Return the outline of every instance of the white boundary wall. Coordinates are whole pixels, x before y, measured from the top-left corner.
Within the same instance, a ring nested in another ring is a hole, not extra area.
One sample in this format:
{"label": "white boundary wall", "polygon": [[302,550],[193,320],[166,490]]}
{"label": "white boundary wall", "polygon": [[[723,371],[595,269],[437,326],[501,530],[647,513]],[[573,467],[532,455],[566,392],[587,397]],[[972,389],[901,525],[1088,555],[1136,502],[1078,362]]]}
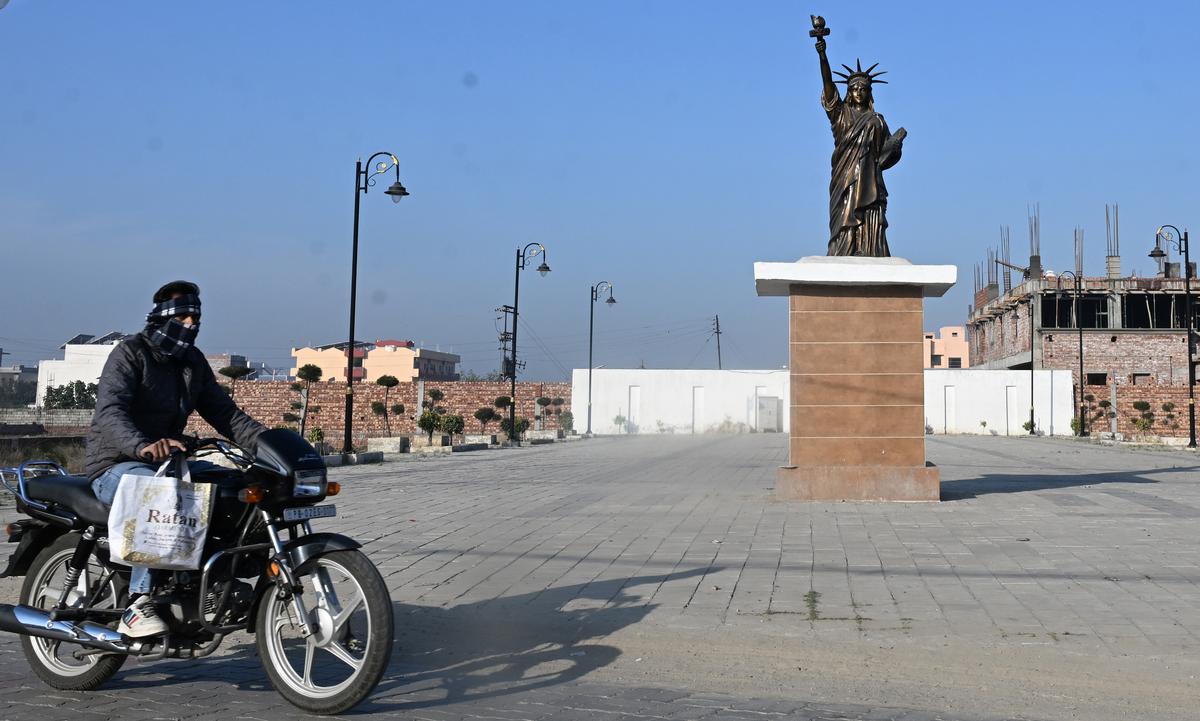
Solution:
{"label": "white boundary wall", "polygon": [[[1031,372],[1027,370],[938,369],[925,371],[925,424],[936,434],[1024,435],[1028,433],[1023,426],[1029,420]],[[1072,435],[1071,422],[1074,412],[1073,380],[1071,372],[1066,370],[1034,370],[1034,418],[1038,434],[1064,436]]]}
{"label": "white boundary wall", "polygon": [[[780,431],[789,433],[789,374],[787,370],[729,370],[599,369],[593,370],[592,432],[599,434],[622,433],[612,420],[618,415],[626,417],[639,433],[669,433],[740,432],[758,429],[758,397],[777,397]],[[958,369],[925,371],[925,415],[927,427],[937,434],[1025,435],[1023,424],[1029,419],[1030,371]],[[1070,370],[1040,370],[1035,372],[1035,423],[1039,434],[1070,435],[1073,412],[1073,388]],[[588,376],[586,369],[572,370],[572,409],[575,429],[582,434],[587,428]]]}
{"label": "white boundary wall", "polygon": [[[750,431],[757,428],[758,397],[778,397],[779,423],[783,432],[788,431],[788,370],[739,370],[600,369],[593,371],[592,432],[598,434],[613,434],[622,432],[612,420],[621,414],[641,433],[689,433]],[[587,431],[588,369],[574,369],[572,376],[572,407],[575,431],[582,433]]]}

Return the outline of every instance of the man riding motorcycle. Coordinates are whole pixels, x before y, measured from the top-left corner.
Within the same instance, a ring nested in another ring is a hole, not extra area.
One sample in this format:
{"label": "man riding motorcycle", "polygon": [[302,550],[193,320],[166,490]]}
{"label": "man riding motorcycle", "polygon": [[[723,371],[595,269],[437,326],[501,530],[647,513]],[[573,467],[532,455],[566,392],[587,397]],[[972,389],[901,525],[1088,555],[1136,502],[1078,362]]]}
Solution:
{"label": "man riding motorcycle", "polygon": [[[256,438],[267,428],[239,409],[215,378],[210,365],[194,343],[199,330],[201,307],[198,285],[185,281],[173,281],[161,287],[153,296],[154,305],[141,332],[118,345],[109,356],[99,380],[96,407],[86,442],[86,471],[98,499],[111,504],[123,475],[155,475],[157,466],[175,451],[187,450],[181,440],[188,419],[193,409],[220,434],[246,448],[253,448]],[[150,568],[133,566],[129,587],[130,603],[120,621],[119,632],[133,639],[162,635],[168,628],[157,612],[153,599],[153,578]],[[199,470],[204,461],[191,461],[194,472]]]}

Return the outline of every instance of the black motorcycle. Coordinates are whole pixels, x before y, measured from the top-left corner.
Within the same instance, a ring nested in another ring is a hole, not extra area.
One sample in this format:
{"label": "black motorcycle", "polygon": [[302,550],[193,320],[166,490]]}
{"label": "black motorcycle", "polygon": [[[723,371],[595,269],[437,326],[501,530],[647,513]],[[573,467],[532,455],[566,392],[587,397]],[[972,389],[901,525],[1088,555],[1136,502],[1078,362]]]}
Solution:
{"label": "black motorcycle", "polygon": [[128,601],[129,567],[110,560],[107,533],[108,507],[95,497],[89,479],[73,476],[53,462],[34,461],[0,471],[0,482],[16,496],[17,509],[28,517],[7,526],[8,541],[19,543],[1,576],[25,576],[18,605],[0,604],[0,629],[21,634],[24,654],[39,679],[59,690],[93,690],[111,678],[128,659],[198,658],[211,654],[228,634],[241,630],[255,634],[258,653],[271,683],[289,703],[312,713],[335,714],[353,707],[373,691],[389,663],[393,639],[393,615],[389,596],[378,570],[359,549],[362,545],[343,535],[312,532],[311,520],[336,515],[335,505],[316,505],[341,491],[339,483],[327,480],[324,461],[311,445],[291,431],[277,429],[261,433],[254,455],[222,439],[193,439],[188,453],[210,446],[229,460],[228,467],[191,475],[194,483],[213,483],[215,498],[201,567],[194,571],[155,571],[157,610],[169,628],[163,636],[133,640],[115,631]]}

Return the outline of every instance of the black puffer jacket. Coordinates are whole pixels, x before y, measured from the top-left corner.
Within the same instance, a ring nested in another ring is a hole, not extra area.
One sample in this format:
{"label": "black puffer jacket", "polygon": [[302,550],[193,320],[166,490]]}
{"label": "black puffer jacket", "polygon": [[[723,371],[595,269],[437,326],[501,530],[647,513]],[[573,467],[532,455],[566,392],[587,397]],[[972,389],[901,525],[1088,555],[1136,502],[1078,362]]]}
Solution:
{"label": "black puffer jacket", "polygon": [[195,347],[190,348],[183,360],[175,360],[155,349],[141,333],[117,345],[109,356],[98,384],[97,403],[86,443],[86,473],[93,479],[113,465],[123,461],[138,460],[137,451],[146,445],[163,438],[181,438],[189,416],[194,409],[220,434],[252,450],[256,439],[265,427],[240,410],[216,380],[209,363]]}

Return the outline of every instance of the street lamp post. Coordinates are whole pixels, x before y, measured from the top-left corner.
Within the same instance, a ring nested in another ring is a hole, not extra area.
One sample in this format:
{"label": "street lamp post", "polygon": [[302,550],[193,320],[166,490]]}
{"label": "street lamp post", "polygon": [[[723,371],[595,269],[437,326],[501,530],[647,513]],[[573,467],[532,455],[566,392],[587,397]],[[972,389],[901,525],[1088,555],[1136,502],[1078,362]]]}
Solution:
{"label": "street lamp post", "polygon": [[[1197,448],[1194,387],[1195,383],[1195,373],[1194,352],[1195,341],[1193,329],[1194,324],[1191,288],[1193,274],[1191,267],[1188,233],[1185,229],[1182,233],[1174,225],[1163,225],[1156,231],[1156,245],[1149,255],[1156,260],[1163,259],[1166,255],[1158,241],[1160,237],[1173,245],[1183,254],[1185,287],[1185,306],[1187,341],[1188,393],[1189,437],[1188,448]],[[1169,228],[1175,233],[1165,230]]]}
{"label": "street lamp post", "polygon": [[[384,192],[396,203],[409,194],[400,181],[397,157],[393,153],[379,152],[371,156],[364,165],[361,158],[356,162],[353,228],[351,283],[349,328],[347,351],[347,386],[345,396],[344,439],[342,453],[353,453],[352,439],[355,332],[357,267],[359,236],[360,197],[376,184],[375,177],[395,168],[395,181]],[[387,158],[378,163],[372,172],[371,167],[376,158]]]}
{"label": "street lamp post", "polygon": [[519,445],[519,435],[515,426],[516,387],[517,369],[517,333],[519,305],[519,287],[520,273],[526,266],[528,262],[541,253],[543,261],[536,270],[543,276],[550,272],[550,268],[545,261],[547,257],[546,249],[541,243],[531,242],[522,249],[517,249],[514,287],[513,320],[513,327],[511,337],[511,352],[509,373],[511,384],[511,392],[509,409],[509,428],[510,440],[513,445]]}
{"label": "street lamp post", "polygon": [[1078,426],[1078,433],[1081,437],[1089,435],[1086,426],[1084,403],[1084,385],[1085,381],[1083,357],[1083,330],[1080,313],[1080,301],[1082,289],[1082,278],[1077,274],[1071,271],[1064,271],[1058,274],[1059,293],[1061,290],[1061,281],[1063,276],[1071,276],[1074,281],[1074,288],[1073,292],[1074,300],[1074,321],[1078,331],[1079,377],[1079,390],[1077,418]]}
{"label": "street lamp post", "polygon": [[1040,292],[1035,289],[1035,285],[1031,283],[1030,304],[1029,318],[1030,326],[1031,357],[1030,368],[1030,402],[1029,435],[1036,435],[1035,420],[1034,379],[1035,381],[1035,314],[1034,316],[1036,293]]}
{"label": "street lamp post", "polygon": [[590,287],[589,342],[588,396],[587,409],[587,425],[586,436],[591,438],[592,432],[591,422],[592,418],[592,386],[593,352],[594,307],[599,295],[607,288],[609,296],[605,303],[610,306],[616,303],[612,293],[613,285],[607,281],[602,281]]}

